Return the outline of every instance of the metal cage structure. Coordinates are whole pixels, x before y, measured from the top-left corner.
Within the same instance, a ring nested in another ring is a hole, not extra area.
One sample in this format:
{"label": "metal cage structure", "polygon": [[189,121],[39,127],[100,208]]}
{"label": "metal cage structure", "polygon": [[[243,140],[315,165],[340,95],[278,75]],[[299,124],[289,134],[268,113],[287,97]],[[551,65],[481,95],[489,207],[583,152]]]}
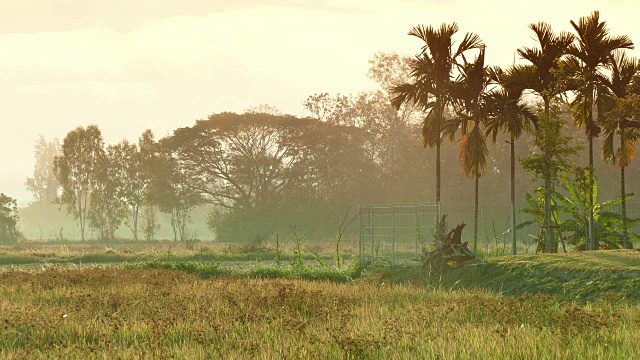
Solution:
{"label": "metal cage structure", "polygon": [[437,221],[440,217],[440,205],[436,203],[428,204],[398,205],[370,205],[358,207],[358,224],[359,256],[361,260],[368,258],[372,262],[378,259],[389,259],[393,265],[415,261],[419,258],[422,245],[432,242]]}

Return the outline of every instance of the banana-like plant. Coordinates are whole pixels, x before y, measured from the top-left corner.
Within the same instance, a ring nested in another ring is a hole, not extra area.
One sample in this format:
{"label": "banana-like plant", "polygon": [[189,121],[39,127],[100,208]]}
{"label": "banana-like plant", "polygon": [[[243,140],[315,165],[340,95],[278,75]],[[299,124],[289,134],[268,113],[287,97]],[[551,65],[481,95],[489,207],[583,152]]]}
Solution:
{"label": "banana-like plant", "polygon": [[[574,179],[564,176],[564,186],[567,191],[567,196],[554,190],[551,200],[551,226],[556,239],[554,243],[557,247],[559,236],[569,244],[573,245],[580,250],[584,250],[589,230],[589,206],[588,169],[581,168],[576,170]],[[598,238],[602,247],[617,249],[623,247],[624,239],[623,216],[613,207],[622,202],[622,197],[618,197],[601,203],[594,202],[593,212],[594,216],[594,233]],[[516,230],[537,223],[540,227],[540,233],[536,235],[537,251],[541,251],[544,246],[543,232],[544,218],[544,187],[534,189],[533,194],[526,193],[525,198],[527,206],[519,211],[530,215],[534,218],[523,222],[516,226]],[[629,239],[636,242],[640,242],[640,237],[637,233],[629,232]],[[631,227],[640,222],[640,218],[627,219],[627,224]],[[593,181],[592,193],[597,200],[597,182]],[[626,195],[625,200],[634,197],[633,192]]]}
{"label": "banana-like plant", "polygon": [[[520,212],[527,214],[534,218],[520,223],[514,228],[518,230],[534,224],[538,224],[540,231],[534,237],[536,244],[536,252],[544,252],[547,241],[545,238],[545,216],[546,212],[545,207],[545,189],[543,185],[533,190],[533,195],[529,193],[525,194],[525,200],[527,204],[527,207],[521,209]],[[560,227],[560,218],[557,209],[557,203],[556,199],[561,195],[555,191],[552,191],[550,199],[550,225],[549,225],[552,230],[558,230]],[[557,238],[553,242],[553,252],[557,252],[558,237],[551,236]],[[551,235],[556,232],[550,231]]]}
{"label": "banana-like plant", "polygon": [[[589,207],[588,169],[576,172],[576,178],[572,180],[565,176],[565,187],[568,192],[568,196],[561,196],[557,198],[558,204],[557,211],[568,216],[560,225],[560,231],[570,234],[567,237],[568,243],[575,245],[578,249],[584,249],[588,235]],[[614,206],[622,202],[622,197],[617,197],[601,203],[597,203],[597,183],[594,179],[592,193],[594,198],[593,213],[593,223],[594,233],[602,247],[614,249],[621,248],[624,243],[623,218],[620,212],[614,209]],[[640,218],[627,219],[627,224],[632,226],[640,222]],[[629,238],[634,241],[640,241],[638,234],[629,233]],[[631,192],[624,197],[626,201],[635,195]]]}

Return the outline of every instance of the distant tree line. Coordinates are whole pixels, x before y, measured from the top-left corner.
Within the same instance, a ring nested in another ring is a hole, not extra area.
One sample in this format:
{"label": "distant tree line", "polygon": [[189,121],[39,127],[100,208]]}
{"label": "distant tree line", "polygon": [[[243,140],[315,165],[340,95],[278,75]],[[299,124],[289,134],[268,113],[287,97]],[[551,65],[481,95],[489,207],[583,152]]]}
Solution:
{"label": "distant tree line", "polygon": [[[525,64],[501,68],[485,64],[485,45],[477,35],[469,32],[457,40],[458,25],[416,26],[408,33],[424,42],[414,58],[391,53],[377,53],[370,62],[369,77],[379,85],[377,90],[348,95],[320,93],[309,96],[303,104],[312,117],[303,118],[287,115],[266,104],[239,113],[216,113],[157,141],[148,129],[135,145],[126,141],[106,147],[97,126],[80,127],[68,133],[61,145],[40,139],[36,146],[36,169],[26,185],[38,200],[62,203],[77,219],[84,239],[87,226],[106,239],[114,238],[116,229],[126,224],[134,238],[153,238],[159,211],[170,215],[175,240],[189,238],[189,213],[195,206],[210,205],[208,225],[221,241],[245,240],[294,227],[317,230],[319,222],[335,223],[343,210],[362,204],[427,202],[475,204],[474,238],[476,242],[481,189],[492,195],[484,203],[512,203],[513,253],[516,239],[516,202],[525,201],[530,207],[526,212],[540,224],[539,251],[557,252],[560,232],[569,231],[557,215],[560,211],[574,216],[574,245],[596,250],[602,240],[612,246],[630,246],[635,235],[627,230],[626,200],[631,198],[625,186],[626,169],[635,155],[640,121],[640,88],[638,61],[623,52],[634,45],[627,36],[610,36],[606,25],[597,12],[572,23],[574,33],[554,33],[548,24],[541,22],[530,26],[540,47],[517,49]],[[621,214],[605,214],[596,203],[596,171],[600,182],[599,194],[617,197],[622,204]],[[620,174],[605,170],[605,162],[617,165]],[[595,148],[601,149],[603,163],[593,161]],[[621,231],[593,232],[602,225]],[[493,181],[480,183],[480,178],[490,176]],[[422,147],[435,149],[433,153],[422,151]],[[474,179],[471,188],[464,176]],[[429,177],[435,178],[435,186],[430,186]],[[321,230],[318,236],[331,236]]]}

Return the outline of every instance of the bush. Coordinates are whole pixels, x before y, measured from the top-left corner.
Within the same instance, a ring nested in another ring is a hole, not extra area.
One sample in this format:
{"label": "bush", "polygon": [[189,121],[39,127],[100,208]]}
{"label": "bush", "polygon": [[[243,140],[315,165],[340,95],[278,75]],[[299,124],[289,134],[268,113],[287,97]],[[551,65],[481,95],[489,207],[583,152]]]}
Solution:
{"label": "bush", "polygon": [[0,242],[5,243],[17,243],[22,239],[22,235],[18,229],[17,225],[19,218],[17,212],[17,204],[16,200],[0,192]]}

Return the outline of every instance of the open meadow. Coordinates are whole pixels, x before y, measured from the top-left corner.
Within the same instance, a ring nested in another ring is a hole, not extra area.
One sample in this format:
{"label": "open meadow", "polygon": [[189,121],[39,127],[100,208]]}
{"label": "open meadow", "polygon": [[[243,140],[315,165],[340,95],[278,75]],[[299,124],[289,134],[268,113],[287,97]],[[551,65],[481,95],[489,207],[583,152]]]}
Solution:
{"label": "open meadow", "polygon": [[[333,264],[321,266],[318,259],[283,255],[277,264],[275,260],[219,261],[225,255],[214,250],[192,249],[203,258],[188,260],[188,249],[175,249],[158,248],[155,253],[146,247],[147,258],[136,262],[126,259],[98,265],[73,263],[83,256],[103,261],[102,256],[142,256],[134,248],[82,249],[60,247],[47,252],[39,248],[3,249],[1,257],[5,266],[0,273],[0,314],[3,330],[0,334],[0,356],[4,359],[44,358],[303,358],[530,359],[633,359],[640,355],[636,340],[640,337],[640,253],[634,250],[493,258],[470,265],[429,272],[415,267],[390,267],[386,264],[349,263],[337,270]],[[44,262],[19,266],[7,263],[8,258],[18,259],[26,257],[56,259],[55,264]],[[270,258],[269,251],[263,251],[262,258]]]}

